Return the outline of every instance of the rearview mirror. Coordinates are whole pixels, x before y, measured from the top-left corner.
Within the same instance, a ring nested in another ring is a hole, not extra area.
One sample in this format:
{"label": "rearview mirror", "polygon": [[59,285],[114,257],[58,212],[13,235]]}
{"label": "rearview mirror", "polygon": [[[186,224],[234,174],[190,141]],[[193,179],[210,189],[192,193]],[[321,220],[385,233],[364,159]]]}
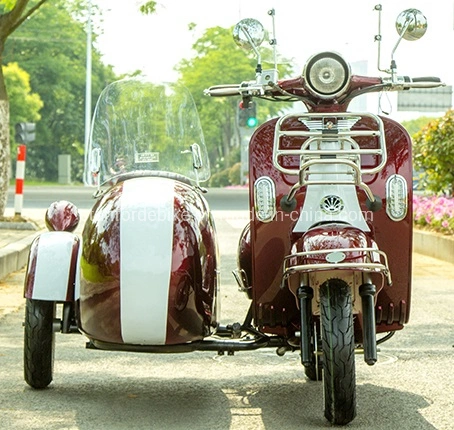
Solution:
{"label": "rearview mirror", "polygon": [[240,47],[244,49],[251,50],[251,49],[255,51],[262,43],[265,37],[265,31],[263,25],[258,21],[252,18],[247,18],[242,20],[236,24],[233,30],[233,38],[236,44]]}
{"label": "rearview mirror", "polygon": [[425,16],[417,9],[407,9],[399,14],[396,20],[396,29],[399,35],[406,40],[410,41],[414,41],[420,39],[425,33],[427,29],[427,20]]}

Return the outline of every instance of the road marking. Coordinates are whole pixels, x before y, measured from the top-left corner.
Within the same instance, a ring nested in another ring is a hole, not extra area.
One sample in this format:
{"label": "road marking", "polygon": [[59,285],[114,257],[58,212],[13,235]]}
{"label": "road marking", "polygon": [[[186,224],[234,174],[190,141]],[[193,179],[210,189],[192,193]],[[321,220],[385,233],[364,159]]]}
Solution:
{"label": "road marking", "polygon": [[246,391],[244,394],[237,390],[231,389],[221,389],[226,396],[229,402],[231,418],[230,430],[244,429],[247,428],[257,430],[266,429],[262,418],[262,409],[252,407],[250,403],[249,396],[255,394],[251,391]]}

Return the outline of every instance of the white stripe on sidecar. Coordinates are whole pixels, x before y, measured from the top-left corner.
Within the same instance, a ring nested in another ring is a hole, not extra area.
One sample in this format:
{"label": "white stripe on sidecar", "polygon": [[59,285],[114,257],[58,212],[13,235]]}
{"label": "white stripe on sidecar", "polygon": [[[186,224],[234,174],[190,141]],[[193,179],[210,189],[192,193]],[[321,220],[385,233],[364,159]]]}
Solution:
{"label": "white stripe on sidecar", "polygon": [[157,345],[165,344],[167,323],[169,286],[172,260],[174,204],[174,182],[168,179],[152,177],[154,178],[138,178],[125,181],[121,199],[120,226],[120,309],[122,338],[125,343]]}

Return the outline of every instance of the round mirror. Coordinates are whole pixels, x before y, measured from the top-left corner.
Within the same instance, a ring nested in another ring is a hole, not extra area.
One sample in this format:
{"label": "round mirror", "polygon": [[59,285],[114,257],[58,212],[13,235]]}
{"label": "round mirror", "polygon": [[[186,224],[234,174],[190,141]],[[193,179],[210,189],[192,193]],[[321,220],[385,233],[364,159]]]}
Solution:
{"label": "round mirror", "polygon": [[233,30],[233,37],[236,44],[242,48],[247,49],[252,49],[261,45],[265,37],[265,31],[262,24],[258,21],[252,18],[247,18],[242,20],[236,24]]}
{"label": "round mirror", "polygon": [[427,29],[427,20],[425,16],[417,9],[407,9],[400,13],[396,21],[396,28],[398,33],[405,39],[411,41],[417,40],[421,38],[425,33]]}

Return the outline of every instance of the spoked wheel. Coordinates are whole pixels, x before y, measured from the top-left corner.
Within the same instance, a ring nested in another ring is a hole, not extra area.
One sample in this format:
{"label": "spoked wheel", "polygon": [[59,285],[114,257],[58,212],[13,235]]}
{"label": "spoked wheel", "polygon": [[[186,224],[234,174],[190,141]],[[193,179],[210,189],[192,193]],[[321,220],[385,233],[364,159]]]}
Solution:
{"label": "spoked wheel", "polygon": [[355,368],[355,348],[351,291],[347,283],[338,279],[331,279],[322,284],[320,291],[322,337],[325,416],[332,424],[343,425],[353,420],[356,414],[356,391]]}
{"label": "spoked wheel", "polygon": [[320,350],[321,342],[320,334],[317,325],[313,324],[312,328],[311,340],[312,348],[314,352],[313,357],[311,364],[304,366],[305,374],[310,380],[315,381],[322,381],[322,375],[323,363],[322,356],[317,352]]}
{"label": "spoked wheel", "polygon": [[53,378],[53,372],[55,341],[55,337],[53,329],[53,321],[55,313],[55,303],[53,302],[30,299],[26,299],[25,319],[24,330],[24,376],[25,380],[31,387],[39,389],[47,387],[51,382]]}

